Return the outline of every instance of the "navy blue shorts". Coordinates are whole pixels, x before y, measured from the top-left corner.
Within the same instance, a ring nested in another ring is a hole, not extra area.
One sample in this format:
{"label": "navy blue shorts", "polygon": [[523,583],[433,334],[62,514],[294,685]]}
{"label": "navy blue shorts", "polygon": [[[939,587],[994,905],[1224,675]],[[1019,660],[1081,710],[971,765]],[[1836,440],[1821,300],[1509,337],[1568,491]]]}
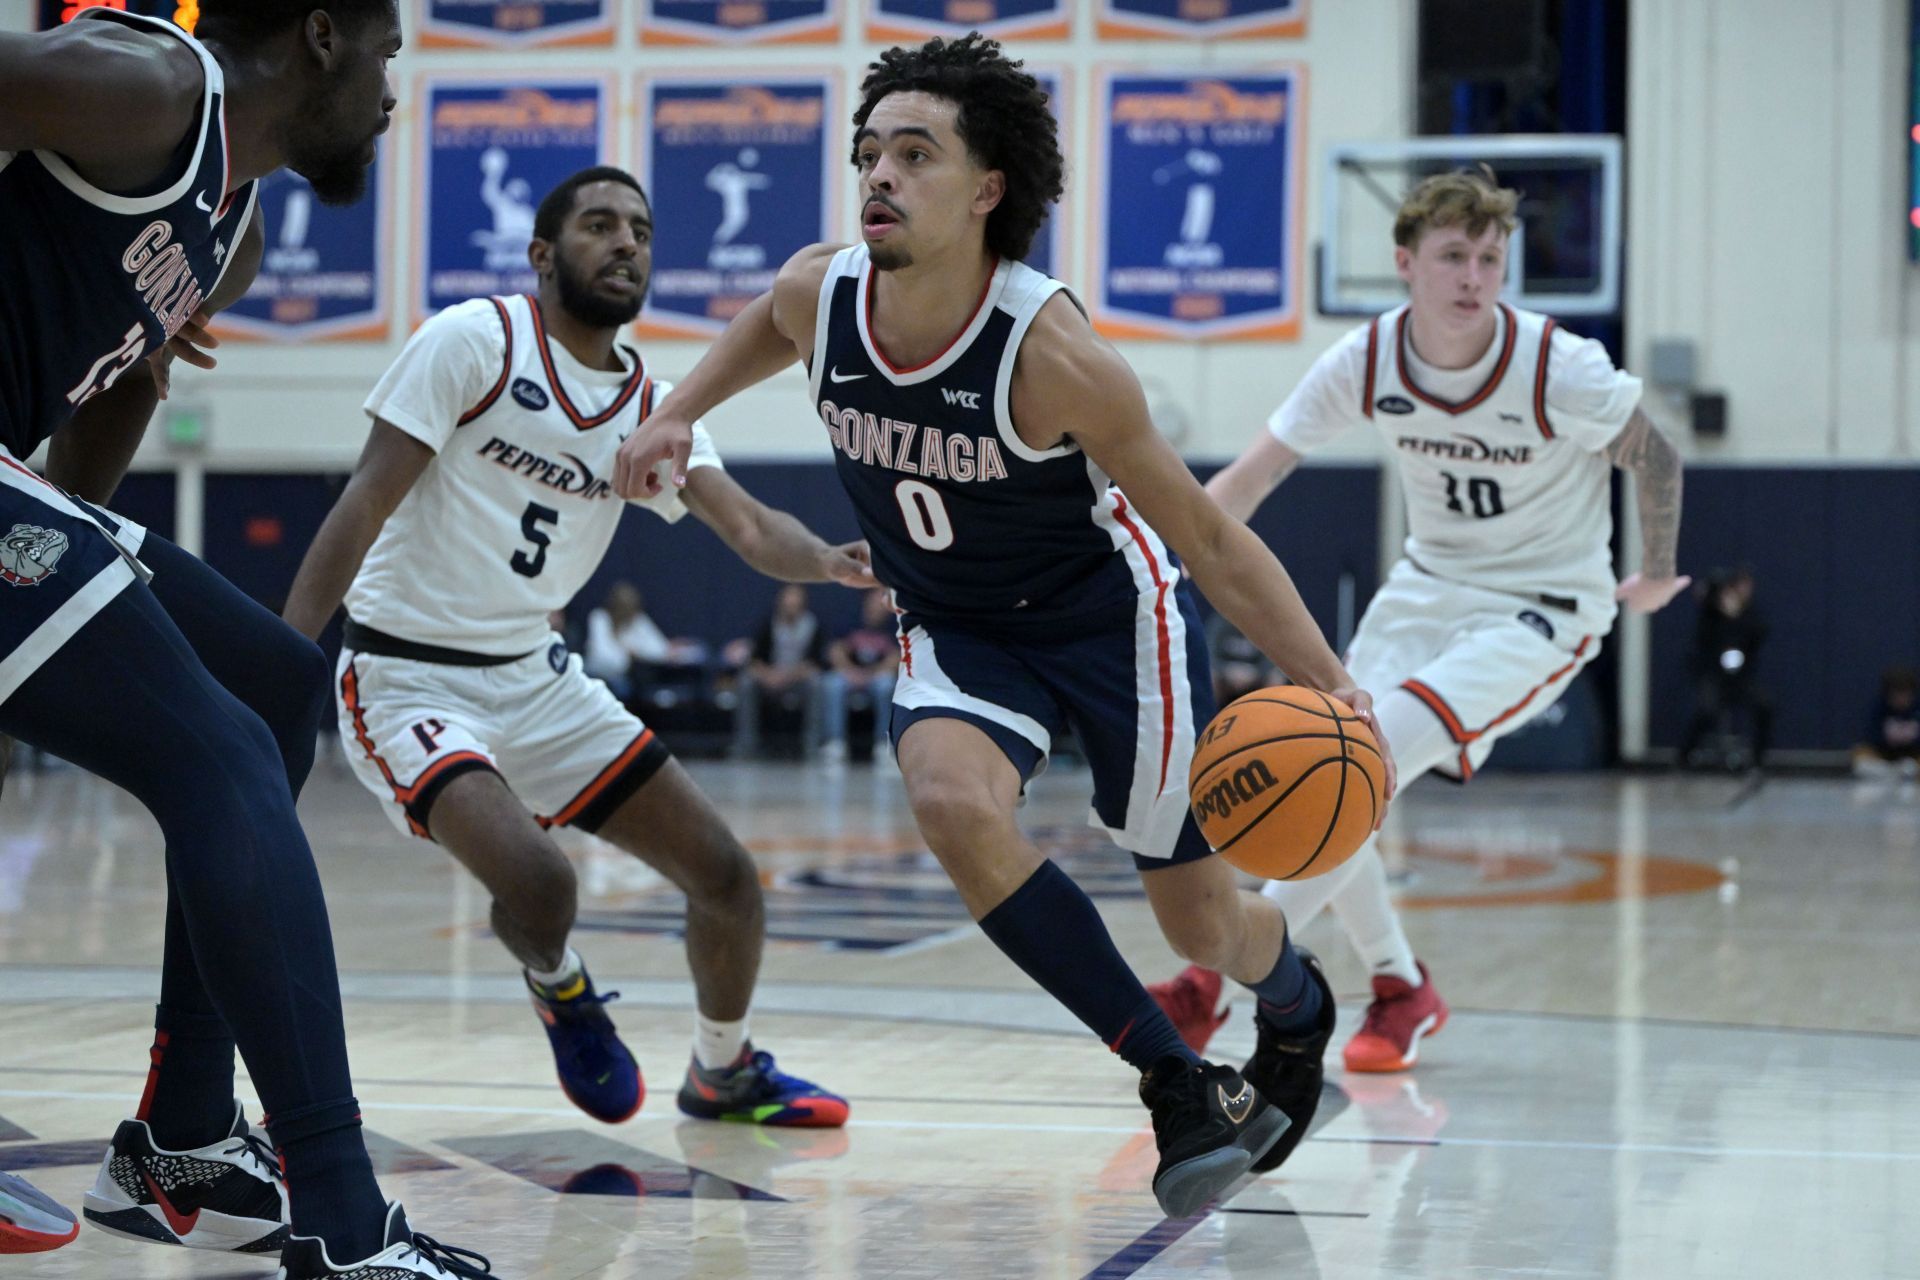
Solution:
{"label": "navy blue shorts", "polygon": [[1195,740],[1215,712],[1201,621],[1188,588],[1143,593],[1133,614],[1096,627],[1063,623],[1058,638],[1011,640],[959,624],[909,613],[901,616],[902,671],[893,696],[892,733],[896,745],[910,725],[933,717],[957,718],[980,728],[1003,750],[1025,781],[1043,768],[1054,737],[1071,726],[1088,758],[1095,790],[1089,824],[1104,831],[1146,869],[1210,856],[1190,813],[1186,780]]}
{"label": "navy blue shorts", "polygon": [[136,552],[144,530],[130,522],[122,522],[62,492],[0,450],[0,602],[0,702],[4,702],[33,673],[138,576],[129,556]]}

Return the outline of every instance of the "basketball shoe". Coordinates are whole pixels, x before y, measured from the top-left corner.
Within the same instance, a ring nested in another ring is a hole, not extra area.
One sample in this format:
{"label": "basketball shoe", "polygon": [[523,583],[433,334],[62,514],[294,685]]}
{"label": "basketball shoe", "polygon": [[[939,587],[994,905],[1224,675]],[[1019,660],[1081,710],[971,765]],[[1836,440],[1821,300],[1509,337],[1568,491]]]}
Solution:
{"label": "basketball shoe", "polygon": [[680,1111],[695,1118],[794,1128],[833,1128],[845,1125],[850,1111],[845,1100],[809,1082],[780,1073],[770,1052],[756,1051],[749,1042],[731,1067],[710,1071],[693,1058],[677,1098]]}
{"label": "basketball shoe", "polygon": [[1150,1110],[1160,1159],[1151,1184],[1161,1208],[1170,1218],[1184,1218],[1197,1212],[1248,1171],[1286,1132],[1290,1118],[1268,1102],[1240,1072],[1226,1066],[1169,1056],[1158,1061],[1140,1080],[1140,1097]]}
{"label": "basketball shoe", "polygon": [[1420,1039],[1438,1033],[1448,1021],[1449,1008],[1436,990],[1424,963],[1416,962],[1423,980],[1418,988],[1395,976],[1373,976],[1372,983],[1374,998],[1368,1007],[1362,1027],[1344,1047],[1343,1058],[1347,1071],[1359,1073],[1383,1073],[1409,1070],[1418,1060]]}
{"label": "basketball shoe", "polygon": [[1320,1104],[1324,1079],[1324,1055],[1335,1026],[1336,1010],[1332,991],[1316,957],[1304,947],[1295,947],[1310,980],[1320,988],[1321,1008],[1314,1027],[1306,1034],[1283,1035],[1269,1020],[1263,1003],[1255,1008],[1256,1050],[1244,1068],[1244,1076],[1290,1121],[1285,1133],[1263,1154],[1254,1158],[1252,1172],[1264,1173],[1280,1166],[1307,1135],[1308,1127]]}
{"label": "basketball shoe", "polygon": [[1227,1010],[1217,1010],[1224,981],[1219,973],[1192,964],[1172,980],[1148,985],[1147,990],[1175,1027],[1188,1047],[1196,1053],[1202,1053],[1215,1032],[1227,1020]]}
{"label": "basketball shoe", "polygon": [[44,1252],[62,1247],[76,1238],[80,1227],[73,1214],[20,1176],[0,1172],[0,1254],[18,1254]]}
{"label": "basketball shoe", "polygon": [[189,1151],[171,1152],[155,1146],[146,1122],[132,1118],[120,1124],[84,1204],[84,1217],[95,1227],[117,1236],[201,1249],[267,1254],[279,1250],[286,1241],[287,1203],[277,1157],[266,1140],[251,1131],[236,1102],[235,1121],[226,1139]]}
{"label": "basketball shoe", "polygon": [[482,1255],[446,1245],[411,1230],[401,1205],[396,1202],[389,1206],[383,1250],[366,1259],[344,1265],[333,1263],[322,1240],[315,1237],[290,1236],[281,1252],[281,1267],[270,1280],[410,1280],[417,1277],[426,1280],[462,1280],[493,1277],[490,1262]]}
{"label": "basketball shoe", "polygon": [[557,1073],[565,1095],[585,1113],[610,1125],[625,1122],[638,1112],[644,1100],[644,1084],[638,1064],[617,1033],[604,1007],[619,996],[616,991],[600,996],[583,968],[578,978],[556,990],[526,978],[535,1010],[544,1024],[555,1059]]}

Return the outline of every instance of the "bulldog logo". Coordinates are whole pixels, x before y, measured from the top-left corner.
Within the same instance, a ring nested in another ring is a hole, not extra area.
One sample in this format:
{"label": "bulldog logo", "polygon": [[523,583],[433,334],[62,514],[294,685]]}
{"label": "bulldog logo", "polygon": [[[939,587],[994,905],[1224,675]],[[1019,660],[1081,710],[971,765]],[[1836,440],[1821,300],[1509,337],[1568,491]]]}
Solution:
{"label": "bulldog logo", "polygon": [[63,532],[31,525],[17,523],[0,541],[0,578],[15,586],[34,586],[56,571],[57,562],[70,546],[69,537]]}

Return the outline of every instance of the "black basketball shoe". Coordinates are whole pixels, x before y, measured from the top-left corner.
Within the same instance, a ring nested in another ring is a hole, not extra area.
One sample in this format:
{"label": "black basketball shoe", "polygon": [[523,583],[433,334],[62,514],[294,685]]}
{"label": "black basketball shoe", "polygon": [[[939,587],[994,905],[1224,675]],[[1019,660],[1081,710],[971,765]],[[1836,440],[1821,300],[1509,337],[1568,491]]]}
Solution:
{"label": "black basketball shoe", "polygon": [[1154,1195],[1169,1218],[1192,1216],[1244,1174],[1258,1158],[1283,1137],[1289,1118],[1263,1098],[1257,1089],[1231,1067],[1168,1056],[1141,1077],[1140,1096],[1151,1112],[1160,1159],[1153,1181]]}
{"label": "black basketball shoe", "polygon": [[277,1253],[287,1238],[287,1205],[277,1157],[265,1140],[251,1131],[236,1102],[235,1122],[226,1139],[191,1151],[171,1152],[156,1147],[146,1122],[128,1119],[119,1126],[83,1206],[84,1217],[96,1228],[125,1237],[192,1248],[253,1253]]}
{"label": "black basketball shoe", "polygon": [[323,1241],[315,1237],[291,1236],[281,1253],[281,1268],[270,1280],[466,1280],[493,1277],[490,1262],[479,1254],[445,1245],[427,1236],[413,1232],[399,1203],[390,1204],[382,1250],[367,1259],[338,1265],[330,1259]]}
{"label": "black basketball shoe", "polygon": [[1263,1009],[1256,1008],[1257,1049],[1245,1065],[1243,1075],[1278,1109],[1283,1112],[1290,1124],[1281,1138],[1262,1156],[1254,1160],[1251,1170],[1260,1174],[1281,1166],[1307,1134],[1309,1125],[1320,1103],[1324,1080],[1324,1056],[1336,1023],[1335,999],[1317,957],[1304,948],[1295,947],[1311,981],[1320,988],[1321,1008],[1312,1031],[1285,1037],[1269,1022]]}

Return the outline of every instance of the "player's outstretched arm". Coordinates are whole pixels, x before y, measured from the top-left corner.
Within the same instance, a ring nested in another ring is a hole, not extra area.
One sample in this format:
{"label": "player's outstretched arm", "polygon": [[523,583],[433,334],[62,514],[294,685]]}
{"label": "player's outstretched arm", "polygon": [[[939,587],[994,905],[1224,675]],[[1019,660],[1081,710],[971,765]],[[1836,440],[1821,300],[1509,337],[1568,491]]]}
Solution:
{"label": "player's outstretched arm", "polygon": [[385,521],[411,489],[435,455],[426,444],[383,420],[377,420],[346,488],[326,518],[302,562],[283,611],[284,620],[309,638],[317,638],[334,615]]}
{"label": "player's outstretched arm", "polygon": [[[1334,694],[1354,707],[1379,737],[1369,693],[1359,689],[1329,646],[1283,567],[1259,538],[1210,499],[1180,457],[1154,426],[1138,379],[1118,352],[1092,332],[1083,316],[1061,297],[1044,308],[1021,349],[1011,394],[1015,424],[1043,424],[1073,438],[1180,557],[1207,598],[1295,683]],[[1382,751],[1389,761],[1388,795],[1393,789],[1390,752]],[[1027,437],[1037,448],[1054,442]]]}
{"label": "player's outstretched arm", "polygon": [[52,150],[61,154],[89,181],[108,190],[126,190],[158,177],[194,121],[201,97],[201,76],[192,52],[178,41],[155,38],[116,24],[83,21],[38,34],[0,33],[0,151]]}
{"label": "player's outstretched arm", "polygon": [[169,366],[174,357],[208,370],[218,362],[207,351],[220,344],[206,329],[211,317],[245,295],[257,273],[265,244],[261,216],[257,208],[211,295],[167,345],[127,371],[109,387],[86,401],[49,441],[46,475],[53,483],[95,504],[108,505],[130,465],[159,401],[166,399],[170,383]]}
{"label": "player's outstretched arm", "polygon": [[1248,521],[1274,489],[1296,469],[1302,460],[1300,454],[1274,437],[1270,431],[1262,429],[1252,444],[1236,459],[1207,482],[1205,491],[1230,517],[1243,523]]}
{"label": "player's outstretched arm", "polygon": [[1607,457],[1615,466],[1633,475],[1643,551],[1641,569],[1620,583],[1616,597],[1634,612],[1651,613],[1659,610],[1690,585],[1691,578],[1677,573],[1677,546],[1682,499],[1683,464],[1677,449],[1638,407],[1607,449]]}
{"label": "player's outstretched arm", "polygon": [[751,495],[720,467],[694,468],[682,495],[688,510],[710,528],[747,564],[762,574],[785,582],[836,582],[862,590],[877,585],[871,574],[867,545],[863,541],[835,546],[827,543],[789,513],[772,509]]}
{"label": "player's outstretched arm", "polygon": [[778,274],[773,288],[743,309],[685,377],[679,381],[635,433],[620,446],[613,480],[615,492],[627,499],[650,497],[662,487],[657,465],[670,459],[671,465],[660,470],[676,487],[687,484],[693,422],[740,392],[776,374],[811,351],[818,295],[829,261],[840,246],[815,244],[791,257]]}

